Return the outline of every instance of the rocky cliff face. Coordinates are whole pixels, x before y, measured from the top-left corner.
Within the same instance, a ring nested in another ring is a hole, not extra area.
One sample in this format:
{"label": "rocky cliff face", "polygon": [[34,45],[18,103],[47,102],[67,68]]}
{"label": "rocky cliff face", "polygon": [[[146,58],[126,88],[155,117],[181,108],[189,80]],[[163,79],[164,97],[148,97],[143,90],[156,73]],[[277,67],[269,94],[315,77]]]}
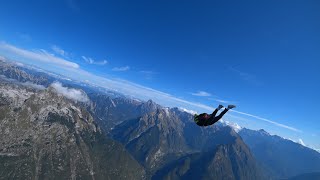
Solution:
{"label": "rocky cliff face", "polygon": [[77,103],[67,99],[63,96],[59,95],[50,88],[40,91],[5,82],[0,82],[0,178],[5,179],[101,179],[136,179],[140,179],[144,177],[144,170],[120,144],[110,139],[103,135],[90,114]]}
{"label": "rocky cliff face", "polygon": [[152,179],[231,179],[263,179],[265,178],[262,174],[261,170],[257,166],[254,159],[251,154],[249,149],[242,141],[240,137],[230,128],[224,127],[216,132],[217,135],[221,134],[225,135],[227,134],[233,138],[223,144],[219,145],[215,148],[210,151],[205,152],[201,152],[189,154],[177,160],[172,162],[156,172]]}
{"label": "rocky cliff face", "polygon": [[148,177],[155,179],[222,179],[263,179],[265,178],[262,172],[258,167],[249,149],[243,142],[241,138],[230,127],[213,126],[205,128],[197,126],[192,120],[192,115],[181,111],[177,108],[171,109],[158,107],[136,119],[125,121],[114,128],[111,133],[115,139],[123,143],[128,150],[146,169],[148,173]]}
{"label": "rocky cliff face", "polygon": [[181,121],[173,114],[169,114],[163,109],[158,109],[153,112],[144,115],[140,118],[128,121],[125,122],[119,125],[112,131],[113,137],[123,143],[131,154],[142,164],[148,169],[152,171],[170,160],[183,152],[188,151],[188,149],[185,145],[183,134],[183,125]]}

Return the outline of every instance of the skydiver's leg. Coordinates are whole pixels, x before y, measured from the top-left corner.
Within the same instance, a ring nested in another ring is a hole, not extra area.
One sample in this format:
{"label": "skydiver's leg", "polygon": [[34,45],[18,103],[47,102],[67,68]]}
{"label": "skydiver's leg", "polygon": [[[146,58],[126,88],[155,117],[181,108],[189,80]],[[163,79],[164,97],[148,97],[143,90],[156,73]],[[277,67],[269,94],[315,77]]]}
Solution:
{"label": "skydiver's leg", "polygon": [[218,121],[214,120],[217,118],[215,116],[211,116],[207,121],[205,125],[208,126],[213,124]]}
{"label": "skydiver's leg", "polygon": [[218,111],[222,108],[224,107],[221,105],[219,105],[214,111],[211,115],[211,116],[215,117]]}
{"label": "skydiver's leg", "polygon": [[216,116],[211,116],[208,120],[206,124],[206,126],[211,125],[215,123],[221,119],[222,117],[229,109],[225,108],[226,109],[222,112],[221,112],[219,116],[215,117]]}
{"label": "skydiver's leg", "polygon": [[224,107],[221,105],[219,105],[210,116],[210,118],[205,122],[205,126],[208,126],[213,124],[218,121],[214,120],[217,118],[215,117],[218,111],[222,108]]}
{"label": "skydiver's leg", "polygon": [[215,117],[215,122],[217,122],[219,120],[228,112],[229,108],[225,108],[219,115]]}
{"label": "skydiver's leg", "polygon": [[236,107],[235,105],[228,105],[228,107],[223,110],[225,111],[223,111],[216,117],[215,122],[216,122],[222,118],[228,111],[228,110],[232,109]]}

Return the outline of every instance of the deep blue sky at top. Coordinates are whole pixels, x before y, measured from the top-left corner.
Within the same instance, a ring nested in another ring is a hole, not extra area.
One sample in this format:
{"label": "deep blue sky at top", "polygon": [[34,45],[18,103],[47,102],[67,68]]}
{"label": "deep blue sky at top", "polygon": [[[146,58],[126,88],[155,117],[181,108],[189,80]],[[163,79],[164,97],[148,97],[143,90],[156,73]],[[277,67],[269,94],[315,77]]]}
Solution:
{"label": "deep blue sky at top", "polygon": [[[51,44],[57,45],[66,51],[72,53],[71,59],[80,64],[83,69],[102,75],[109,75],[122,78],[190,100],[216,106],[219,102],[215,102],[209,98],[226,100],[236,102],[240,110],[279,121],[309,131],[320,134],[320,128],[318,114],[320,85],[319,81],[320,71],[320,1],[271,0],[265,1],[147,1],[88,1],[66,0],[28,1],[12,0],[0,2],[0,39],[23,48],[50,48]],[[97,59],[107,59],[109,63],[104,66],[86,64],[81,56],[85,55]],[[190,94],[198,91],[204,91],[214,95],[211,97],[197,97]],[[130,70],[125,72],[112,72],[112,67],[130,66]],[[22,34],[29,36],[23,40],[18,38]]]}

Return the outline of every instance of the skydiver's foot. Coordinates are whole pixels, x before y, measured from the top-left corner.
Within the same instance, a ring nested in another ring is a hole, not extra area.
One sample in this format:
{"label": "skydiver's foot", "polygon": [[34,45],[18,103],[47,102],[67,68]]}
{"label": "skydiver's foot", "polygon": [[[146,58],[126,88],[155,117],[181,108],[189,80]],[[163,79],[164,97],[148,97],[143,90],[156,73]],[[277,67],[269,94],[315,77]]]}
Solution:
{"label": "skydiver's foot", "polygon": [[232,109],[236,107],[235,105],[228,105],[228,109]]}
{"label": "skydiver's foot", "polygon": [[224,106],[223,105],[219,105],[217,109],[219,110],[223,108]]}

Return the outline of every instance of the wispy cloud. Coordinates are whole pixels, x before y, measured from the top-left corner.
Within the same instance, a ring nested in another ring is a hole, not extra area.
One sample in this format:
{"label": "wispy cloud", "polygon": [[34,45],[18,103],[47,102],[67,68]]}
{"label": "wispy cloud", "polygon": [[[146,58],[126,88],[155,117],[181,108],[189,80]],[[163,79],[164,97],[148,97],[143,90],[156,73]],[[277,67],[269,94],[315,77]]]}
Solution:
{"label": "wispy cloud", "polygon": [[114,71],[126,71],[130,70],[130,67],[128,66],[125,66],[121,67],[115,67],[111,70]]}
{"label": "wispy cloud", "polygon": [[66,67],[75,68],[79,68],[79,65],[73,62],[57,57],[52,54],[51,54],[44,50],[31,51],[16,47],[12,45],[8,44],[4,42],[0,42],[0,50],[2,50],[8,53],[13,54],[16,56],[14,57],[25,58],[30,59],[42,62],[53,64]]}
{"label": "wispy cloud", "polygon": [[203,91],[197,91],[199,92],[191,93],[194,97],[195,96],[207,97],[211,96],[211,94],[207,92]]}
{"label": "wispy cloud", "polygon": [[[115,79],[107,78],[95,75],[82,69],[76,64],[53,56],[49,54],[44,51],[37,52],[21,49],[4,43],[0,43],[0,50],[3,49],[12,53],[15,53],[15,55],[11,57],[12,59],[21,58],[27,58],[33,61],[38,62],[47,62],[54,63],[49,60],[53,59],[55,64],[59,65],[62,67],[66,66],[70,68],[66,68],[62,71],[57,71],[61,69],[56,69],[57,72],[72,79],[83,81],[90,80],[90,84],[101,87],[121,93],[135,98],[139,98],[144,100],[151,99],[165,106],[170,107],[181,107],[201,112],[205,111],[209,111],[213,112],[214,108],[201,103],[193,102],[176,97],[170,94],[166,93],[147,87],[128,81],[120,79]],[[290,130],[297,132],[302,132],[302,131],[293,127],[276,122],[271,120],[247,113],[234,110],[230,110],[232,112],[267,122],[273,125]],[[207,93],[205,93],[197,92],[203,95]],[[69,91],[65,90],[63,91],[69,93]],[[48,67],[41,67],[45,69]],[[58,84],[57,87],[62,86]]]}
{"label": "wispy cloud", "polygon": [[62,49],[56,45],[52,45],[51,48],[55,53],[63,57],[69,57],[69,53]]}
{"label": "wispy cloud", "polygon": [[213,99],[213,100],[218,102],[221,103],[228,104],[232,104],[232,102],[224,100],[218,99]]}
{"label": "wispy cloud", "polygon": [[141,70],[143,71],[138,71],[143,74],[145,79],[150,80],[152,80],[157,73],[158,75],[158,73],[153,71],[147,70]]}
{"label": "wispy cloud", "polygon": [[262,85],[263,83],[257,79],[255,75],[245,72],[241,71],[235,67],[229,67],[229,70],[233,72],[239,76],[240,76],[241,79],[249,83],[256,85]]}
{"label": "wispy cloud", "polygon": [[6,81],[11,82],[22,85],[28,87],[30,87],[37,90],[43,90],[46,88],[42,85],[39,85],[29,81],[24,82],[20,82],[15,79],[7,78],[6,76],[2,75],[0,75],[0,79]]}
{"label": "wispy cloud", "polygon": [[66,98],[81,102],[88,102],[89,100],[89,99],[86,94],[82,91],[77,89],[70,88],[62,86],[63,85],[59,82],[54,82],[56,83],[52,83],[50,86],[54,88],[58,94],[60,94],[66,97]]}
{"label": "wispy cloud", "polygon": [[28,42],[32,41],[32,40],[31,36],[25,33],[18,32],[17,34],[19,38],[23,40],[23,41],[27,41]]}
{"label": "wispy cloud", "polygon": [[147,70],[142,70],[144,71],[140,71],[140,73],[147,74],[156,74],[156,72]]}
{"label": "wispy cloud", "polygon": [[109,62],[106,60],[97,61],[89,57],[83,56],[82,57],[85,61],[85,62],[89,64],[100,65],[105,65]]}
{"label": "wispy cloud", "polygon": [[301,133],[302,131],[293,127],[288,126],[280,123],[278,123],[274,121],[264,118],[254,115],[251,114],[238,111],[232,109],[231,111],[230,109],[230,111],[240,114],[247,116],[252,117],[256,119],[264,121],[270,123],[279,127],[285,128],[296,132],[300,132]]}

